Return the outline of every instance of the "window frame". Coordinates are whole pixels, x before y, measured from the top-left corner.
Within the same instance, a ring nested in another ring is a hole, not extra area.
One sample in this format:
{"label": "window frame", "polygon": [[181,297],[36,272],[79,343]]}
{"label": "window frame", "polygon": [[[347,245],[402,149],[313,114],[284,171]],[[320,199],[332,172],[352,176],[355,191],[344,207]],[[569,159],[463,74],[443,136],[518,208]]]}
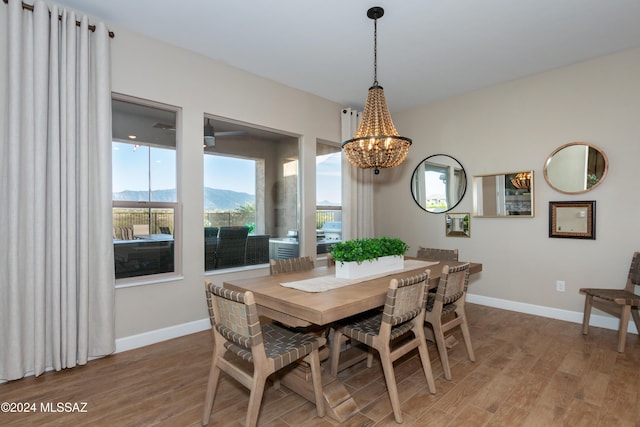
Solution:
{"label": "window frame", "polygon": [[[111,99],[136,104],[142,106],[159,109],[175,113],[175,138],[176,202],[138,201],[122,201],[112,200],[112,216],[114,208],[143,209],[173,209],[174,215],[173,235],[174,253],[174,271],[170,272],[129,277],[117,279],[114,278],[116,288],[130,287],[176,280],[183,277],[182,253],[183,239],[181,189],[181,141],[182,111],[180,107],[123,94],[112,92]],[[112,142],[132,144],[132,140],[112,137]],[[159,147],[153,144],[139,144],[154,148]],[[153,184],[149,181],[149,191]]]}

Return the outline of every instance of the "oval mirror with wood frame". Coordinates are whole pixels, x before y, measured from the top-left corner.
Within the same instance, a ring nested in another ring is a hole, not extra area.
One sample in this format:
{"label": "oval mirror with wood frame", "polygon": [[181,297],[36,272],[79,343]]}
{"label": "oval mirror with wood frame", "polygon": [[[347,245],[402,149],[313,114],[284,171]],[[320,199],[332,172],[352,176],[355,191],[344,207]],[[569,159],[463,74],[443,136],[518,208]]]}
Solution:
{"label": "oval mirror with wood frame", "polygon": [[451,156],[443,154],[435,154],[424,159],[414,170],[411,181],[411,190],[414,200],[419,207],[430,213],[443,213],[452,209],[460,203],[466,191],[467,185],[467,178],[465,170],[458,160]]}
{"label": "oval mirror with wood frame", "polygon": [[591,190],[601,184],[606,176],[608,169],[608,159],[603,150],[592,144],[581,142],[572,142],[559,147],[550,154],[544,165],[544,177],[546,181],[554,190],[566,194],[580,194]]}

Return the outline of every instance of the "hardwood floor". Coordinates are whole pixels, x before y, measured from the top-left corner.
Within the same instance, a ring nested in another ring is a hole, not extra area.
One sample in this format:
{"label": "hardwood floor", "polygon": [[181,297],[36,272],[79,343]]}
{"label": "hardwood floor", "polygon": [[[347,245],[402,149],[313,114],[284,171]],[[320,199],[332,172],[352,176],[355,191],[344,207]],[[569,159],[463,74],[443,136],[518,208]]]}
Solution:
{"label": "hardwood floor", "polygon": [[[630,333],[625,354],[616,353],[616,332],[592,327],[588,336],[581,335],[581,325],[476,305],[467,304],[477,362],[468,362],[462,341],[450,351],[453,380],[445,381],[434,343],[428,343],[438,393],[430,395],[417,355],[412,353],[395,364],[405,426],[640,426],[640,340]],[[201,418],[212,345],[207,331],[93,361],[85,366],[61,372],[52,372],[0,385],[0,402],[35,403],[37,411],[33,413],[0,413],[0,426],[80,426],[199,426]],[[379,362],[368,370],[362,362],[339,375],[362,410],[343,425],[354,426],[395,426]],[[314,405],[283,387],[278,391],[270,387],[266,390],[259,421],[259,426],[333,426],[339,424],[328,418],[316,418]],[[248,401],[248,391],[223,374],[209,426],[242,426]],[[86,403],[85,413],[42,413],[41,407],[49,402]]]}

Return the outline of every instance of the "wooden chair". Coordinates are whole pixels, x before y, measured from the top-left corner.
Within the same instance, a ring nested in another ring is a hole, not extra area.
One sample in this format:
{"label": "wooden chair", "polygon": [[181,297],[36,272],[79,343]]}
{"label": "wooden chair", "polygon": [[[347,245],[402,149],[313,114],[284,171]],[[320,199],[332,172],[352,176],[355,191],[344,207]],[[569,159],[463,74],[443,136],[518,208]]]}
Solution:
{"label": "wooden chair", "polygon": [[465,309],[465,302],[468,283],[470,263],[466,263],[455,267],[445,266],[442,272],[436,293],[429,293],[425,316],[425,322],[431,325],[443,368],[444,375],[447,380],[451,380],[451,373],[444,333],[458,326],[461,330],[469,359],[475,362],[475,356],[471,342]]}
{"label": "wooden chair", "polygon": [[312,258],[308,256],[305,257],[282,259],[277,260],[273,259],[270,260],[270,275],[275,275],[287,272],[303,271],[312,270],[314,267],[314,262]]}
{"label": "wooden chair", "polygon": [[433,260],[458,261],[458,249],[454,249],[452,250],[448,249],[426,248],[420,246],[417,252],[417,258]]}
{"label": "wooden chair", "polygon": [[[249,427],[257,424],[265,384],[268,376],[299,360],[303,360],[311,365],[311,370],[317,413],[320,418],[325,415],[318,348],[327,342],[324,338],[296,332],[271,323],[267,324],[260,323],[253,293],[249,291],[242,293],[219,287],[207,281],[206,286],[207,301],[214,338],[214,347],[205,401],[202,425],[207,425],[210,418],[219,378],[221,370],[225,372],[250,390],[249,403],[245,425]],[[247,371],[246,363],[252,364],[254,368]]]}
{"label": "wooden chair", "polygon": [[620,318],[618,333],[618,338],[617,351],[623,353],[625,349],[629,319],[632,317],[638,331],[640,332],[640,316],[638,312],[640,308],[640,295],[634,294],[635,286],[640,284],[640,252],[634,252],[627,278],[625,289],[587,288],[583,288],[578,291],[585,294],[585,302],[582,331],[583,334],[588,334],[590,316],[592,307],[595,307],[610,314]]}
{"label": "wooden chair", "polygon": [[[379,353],[388,391],[396,422],[401,423],[402,417],[399,398],[393,365],[394,361],[416,348],[418,348],[421,361],[430,392],[435,394],[435,385],[423,328],[426,300],[426,291],[430,271],[402,280],[391,279],[383,312],[376,309],[336,324],[331,347],[331,375],[337,377],[341,344],[343,335],[366,345]],[[372,355],[370,351],[367,361],[367,368],[372,366]],[[402,337],[409,338],[398,342],[397,346],[392,345],[394,341]]]}

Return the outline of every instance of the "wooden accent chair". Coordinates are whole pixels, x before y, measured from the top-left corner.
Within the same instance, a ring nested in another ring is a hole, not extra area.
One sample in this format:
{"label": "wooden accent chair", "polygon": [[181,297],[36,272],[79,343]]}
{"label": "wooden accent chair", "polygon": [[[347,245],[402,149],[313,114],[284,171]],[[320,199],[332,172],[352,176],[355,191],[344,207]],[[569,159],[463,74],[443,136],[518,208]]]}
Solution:
{"label": "wooden accent chair", "polygon": [[305,257],[282,259],[277,260],[273,259],[270,260],[270,275],[275,275],[287,272],[303,271],[312,270],[314,267],[314,262],[312,258],[306,255]]}
{"label": "wooden accent chair", "polygon": [[640,284],[640,252],[634,252],[627,278],[625,289],[581,288],[579,292],[585,294],[585,302],[582,331],[583,334],[588,334],[590,316],[592,307],[595,307],[610,314],[620,318],[618,333],[618,338],[617,351],[623,353],[625,349],[629,319],[631,315],[638,331],[640,331],[640,316],[638,312],[640,308],[640,295],[634,294],[635,286]]}
{"label": "wooden accent chair", "polygon": [[[210,418],[219,378],[221,370],[225,372],[250,390],[249,403],[245,425],[249,427],[257,424],[258,417],[266,381],[268,376],[299,360],[303,360],[310,364],[317,413],[320,418],[325,415],[318,348],[327,342],[324,338],[293,331],[279,326],[273,323],[264,324],[260,323],[253,293],[249,291],[242,293],[216,286],[210,282],[206,282],[205,286],[211,324],[214,337],[214,347],[205,401],[202,425],[207,425]],[[246,371],[246,363],[253,364],[253,370]]]}
{"label": "wooden accent chair", "polygon": [[[338,373],[339,359],[343,335],[366,345],[379,353],[389,395],[396,422],[401,423],[402,417],[399,398],[393,365],[394,361],[418,347],[421,361],[430,392],[435,394],[435,385],[423,327],[426,301],[427,285],[431,271],[427,269],[425,273],[401,280],[391,279],[383,311],[377,310],[372,310],[366,313],[352,317],[336,324],[331,347],[331,375],[336,377]],[[367,367],[372,367],[372,352],[370,351],[367,360]],[[391,345],[395,340],[402,337],[409,338],[398,342],[397,346]]]}
{"label": "wooden accent chair", "polygon": [[433,260],[458,261],[458,249],[449,249],[427,248],[420,246],[417,252],[417,258]]}
{"label": "wooden accent chair", "polygon": [[437,289],[435,293],[429,293],[424,321],[432,327],[446,380],[451,380],[451,373],[444,333],[458,326],[460,327],[469,359],[475,362],[475,357],[471,341],[465,309],[465,304],[469,275],[470,264],[466,263],[455,267],[444,266]]}

